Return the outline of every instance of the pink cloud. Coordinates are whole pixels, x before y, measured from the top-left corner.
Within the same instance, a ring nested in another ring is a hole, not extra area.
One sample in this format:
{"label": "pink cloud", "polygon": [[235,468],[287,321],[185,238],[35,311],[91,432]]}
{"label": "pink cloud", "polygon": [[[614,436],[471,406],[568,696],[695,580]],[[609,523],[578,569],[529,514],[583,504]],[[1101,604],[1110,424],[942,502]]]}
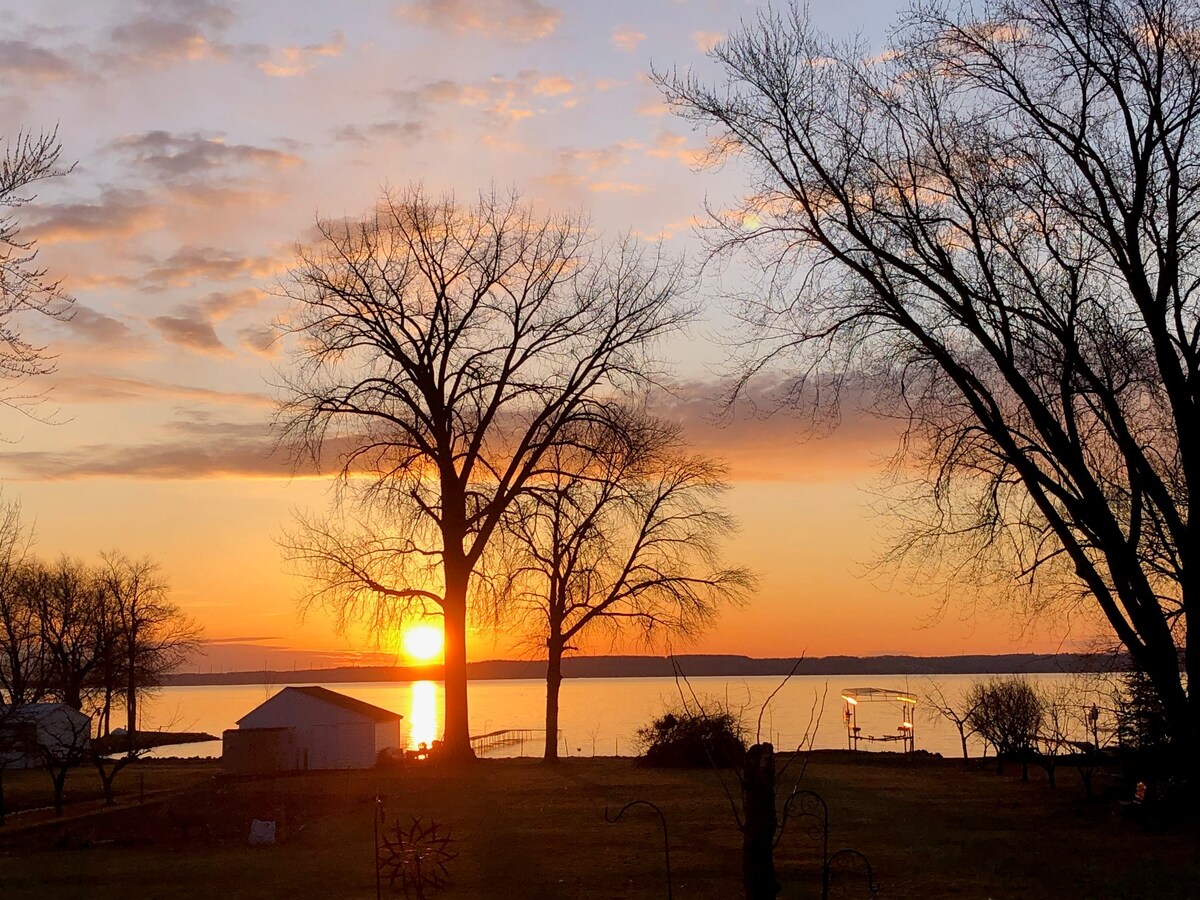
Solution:
{"label": "pink cloud", "polygon": [[623,26],[616,29],[611,36],[611,42],[620,49],[626,52],[631,52],[637,48],[646,38],[645,34],[629,26]]}
{"label": "pink cloud", "polygon": [[397,7],[397,16],[440,30],[459,33],[478,32],[516,42],[526,42],[545,38],[553,34],[562,17],[562,12],[536,0],[410,0]]}
{"label": "pink cloud", "polygon": [[280,48],[273,53],[273,59],[259,63],[259,69],[270,77],[292,77],[305,74],[315,68],[321,58],[341,57],[345,43],[344,35],[339,31],[324,43],[301,46],[288,46]]}

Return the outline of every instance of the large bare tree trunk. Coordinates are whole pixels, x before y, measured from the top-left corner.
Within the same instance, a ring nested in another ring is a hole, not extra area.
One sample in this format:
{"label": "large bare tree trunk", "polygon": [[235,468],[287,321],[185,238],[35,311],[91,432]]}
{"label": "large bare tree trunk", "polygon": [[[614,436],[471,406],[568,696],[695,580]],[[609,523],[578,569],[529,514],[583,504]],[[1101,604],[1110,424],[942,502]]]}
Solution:
{"label": "large bare tree trunk", "polygon": [[544,761],[554,761],[558,760],[558,735],[559,699],[562,676],[561,670],[562,652],[562,644],[551,639],[548,643],[548,661],[546,685],[546,703]]}
{"label": "large bare tree trunk", "polygon": [[136,753],[135,740],[137,725],[137,701],[136,678],[132,671],[132,660],[131,662],[131,672],[126,690],[126,726],[129,743],[127,756],[133,757]]}
{"label": "large bare tree trunk", "polygon": [[471,759],[475,756],[470,743],[468,715],[466,631],[466,578],[454,577],[447,571],[447,588],[443,610],[444,632],[444,662],[445,722],[443,752],[450,759]]}

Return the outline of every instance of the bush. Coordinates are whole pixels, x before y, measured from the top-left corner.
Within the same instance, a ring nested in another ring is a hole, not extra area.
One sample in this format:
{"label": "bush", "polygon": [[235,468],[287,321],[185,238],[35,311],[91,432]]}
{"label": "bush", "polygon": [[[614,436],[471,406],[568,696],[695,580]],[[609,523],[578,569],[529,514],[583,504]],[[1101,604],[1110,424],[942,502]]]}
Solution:
{"label": "bush", "polygon": [[979,736],[994,748],[998,757],[1026,757],[1034,751],[1044,718],[1044,705],[1036,689],[1028,679],[1020,676],[1000,677],[973,684],[969,701],[972,709],[967,721]]}
{"label": "bush", "polygon": [[669,711],[636,733],[636,739],[642,752],[641,763],[647,766],[668,768],[711,767],[729,768],[740,764],[746,750],[740,723],[733,714],[719,709],[714,712]]}

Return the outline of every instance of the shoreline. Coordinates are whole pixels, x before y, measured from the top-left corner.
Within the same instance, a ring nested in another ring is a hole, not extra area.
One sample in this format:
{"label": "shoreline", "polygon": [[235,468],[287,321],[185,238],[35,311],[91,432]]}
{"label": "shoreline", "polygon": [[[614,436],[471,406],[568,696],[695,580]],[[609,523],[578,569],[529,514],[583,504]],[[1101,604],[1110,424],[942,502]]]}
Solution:
{"label": "shoreline", "polygon": [[[755,658],[733,655],[678,655],[672,658],[685,677],[723,677],[786,676],[794,670],[795,676],[904,675],[913,676],[940,675],[1068,674],[1118,672],[1127,669],[1126,659],[1106,654],[1067,653],[1063,654],[1011,654],[922,657],[898,655],[864,657],[834,656],[797,660],[793,658]],[[163,678],[162,686],[188,686],[439,681],[443,679],[442,665],[418,666],[373,666],[215,672],[176,673]],[[573,656],[563,660],[563,678],[670,678],[678,674],[669,656]],[[468,681],[515,680],[543,680],[546,674],[546,660],[498,660],[468,662]]]}

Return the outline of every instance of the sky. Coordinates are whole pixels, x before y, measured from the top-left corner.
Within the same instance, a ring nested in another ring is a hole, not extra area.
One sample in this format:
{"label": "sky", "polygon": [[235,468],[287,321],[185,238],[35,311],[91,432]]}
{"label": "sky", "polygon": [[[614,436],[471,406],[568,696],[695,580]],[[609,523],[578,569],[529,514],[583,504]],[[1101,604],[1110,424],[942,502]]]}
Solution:
{"label": "sky", "polygon": [[[39,241],[40,261],[77,301],[70,322],[24,320],[22,327],[59,357],[41,422],[0,413],[0,483],[36,528],[38,553],[92,558],[111,547],[160,560],[177,603],[203,626],[211,643],[193,668],[289,667],[387,659],[369,634],[335,634],[327,614],[297,612],[304,583],[284,566],[276,541],[296,510],[320,511],[328,503],[328,480],[292,473],[269,428],[278,370],[287,364],[270,328],[284,310],[277,288],[318,217],[361,216],[385,188],[415,184],[468,199],[490,185],[515,188],[542,210],[583,210],[603,234],[633,233],[695,261],[705,203],[732,203],[748,184],[735,162],[716,172],[697,170],[708,138],[671,114],[648,75],[678,67],[718,77],[705,52],[756,10],[755,2],[527,0],[358,0],[354,2],[174,0],[95,2],[0,2],[0,120],[3,137],[57,128],[70,174],[42,185],[20,214],[25,235]],[[721,296],[734,272],[698,281],[702,320],[662,351],[674,369],[680,400],[673,412],[696,447],[729,460],[733,486],[727,501],[742,526],[726,557],[759,573],[760,592],[746,608],[727,611],[713,630],[679,650],[773,656],[898,653],[931,655],[1069,649],[1080,634],[1062,624],[1029,630],[982,598],[958,598],[938,617],[938,599],[870,567],[885,545],[886,522],[875,511],[882,464],[896,446],[891,426],[850,411],[833,436],[803,441],[798,423],[782,415],[720,427],[710,421],[729,321]],[[880,45],[900,4],[892,0],[813,0],[810,13],[823,29]],[[469,640],[473,659],[515,655],[514,641],[480,626]]]}

